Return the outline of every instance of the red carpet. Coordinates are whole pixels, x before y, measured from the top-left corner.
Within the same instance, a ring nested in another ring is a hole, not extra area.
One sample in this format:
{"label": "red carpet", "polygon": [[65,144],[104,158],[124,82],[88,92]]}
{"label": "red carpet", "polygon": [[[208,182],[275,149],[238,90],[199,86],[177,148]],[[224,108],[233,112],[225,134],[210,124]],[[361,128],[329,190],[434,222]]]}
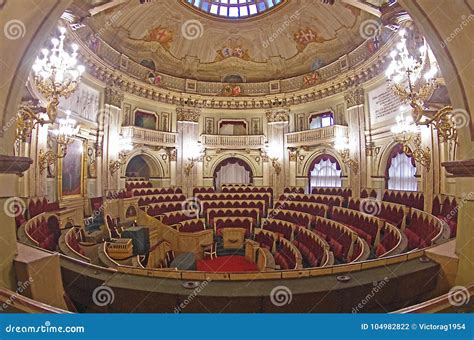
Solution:
{"label": "red carpet", "polygon": [[213,259],[197,260],[197,271],[222,272],[239,272],[258,271],[258,268],[256,264],[247,260],[244,256],[230,255],[232,256],[221,256]]}

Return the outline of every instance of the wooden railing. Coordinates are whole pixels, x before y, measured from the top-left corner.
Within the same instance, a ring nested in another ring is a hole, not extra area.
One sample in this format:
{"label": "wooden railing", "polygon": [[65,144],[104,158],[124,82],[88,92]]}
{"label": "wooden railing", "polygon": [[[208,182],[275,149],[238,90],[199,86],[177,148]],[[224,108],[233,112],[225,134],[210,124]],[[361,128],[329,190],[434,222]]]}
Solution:
{"label": "wooden railing", "polygon": [[166,132],[148,129],[132,126],[121,127],[121,132],[124,137],[130,137],[133,143],[137,143],[141,144],[157,146],[176,146],[177,140],[177,133]]}
{"label": "wooden railing", "polygon": [[449,312],[454,313],[456,309],[460,309],[464,306],[468,304],[470,300],[474,297],[474,285],[467,287],[461,287],[459,293],[459,297],[465,300],[467,303],[457,306],[453,304],[453,295],[456,294],[456,291],[452,291],[445,294],[423,302],[419,304],[407,307],[394,312],[392,313],[398,314],[421,313],[445,313]]}
{"label": "wooden railing", "polygon": [[332,125],[334,126],[323,127],[325,128],[314,129],[291,133],[286,134],[286,142],[289,147],[294,147],[301,146],[318,144],[322,143],[333,142],[337,136],[341,136],[348,137],[348,127],[340,125]]}
{"label": "wooden railing", "polygon": [[3,312],[20,313],[38,313],[59,314],[70,313],[69,311],[54,307],[21,295],[16,292],[11,291],[0,287],[0,304],[2,307]]}
{"label": "wooden railing", "polygon": [[265,141],[265,135],[201,135],[201,142],[204,147],[211,148],[220,148],[243,149],[258,149],[264,147]]}

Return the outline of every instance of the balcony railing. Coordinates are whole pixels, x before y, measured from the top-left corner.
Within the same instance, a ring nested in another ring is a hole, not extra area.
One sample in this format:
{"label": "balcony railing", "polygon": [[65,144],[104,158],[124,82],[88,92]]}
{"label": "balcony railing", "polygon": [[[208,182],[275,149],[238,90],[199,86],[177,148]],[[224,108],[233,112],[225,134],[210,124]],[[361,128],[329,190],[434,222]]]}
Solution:
{"label": "balcony railing", "polygon": [[348,137],[348,127],[340,125],[334,125],[326,127],[317,129],[306,130],[298,132],[290,133],[286,134],[286,142],[289,147],[293,147],[314,145],[322,143],[334,142],[336,136],[342,135],[340,136]]}
{"label": "balcony railing", "polygon": [[218,148],[241,149],[256,149],[263,148],[265,143],[265,135],[206,135],[201,135],[201,142],[204,147],[211,148]]}
{"label": "balcony railing", "polygon": [[177,134],[175,133],[159,131],[148,129],[132,126],[128,126],[126,127],[122,127],[121,132],[124,137],[130,137],[133,143],[143,144],[147,145],[158,146],[167,146],[171,147],[176,146],[177,141]]}

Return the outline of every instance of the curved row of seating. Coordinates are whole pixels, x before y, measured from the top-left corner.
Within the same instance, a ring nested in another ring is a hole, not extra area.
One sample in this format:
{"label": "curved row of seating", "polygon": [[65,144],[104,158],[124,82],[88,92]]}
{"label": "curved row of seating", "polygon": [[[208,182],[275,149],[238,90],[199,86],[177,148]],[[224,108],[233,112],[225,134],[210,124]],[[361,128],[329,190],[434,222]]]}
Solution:
{"label": "curved row of seating", "polygon": [[58,241],[61,234],[58,218],[54,215],[47,218],[41,214],[32,218],[25,223],[25,232],[30,241],[34,243],[35,245],[45,249],[51,250],[55,250],[57,247]]}
{"label": "curved row of seating", "polygon": [[291,201],[306,202],[310,202],[324,204],[330,206],[341,206],[344,200],[343,196],[322,195],[316,194],[303,194],[291,193],[288,193],[280,195],[279,200],[282,201]]}
{"label": "curved row of seating", "polygon": [[183,201],[178,201],[180,202],[174,202],[152,203],[145,206],[147,214],[154,217],[170,212],[179,211],[183,210]]}
{"label": "curved row of seating", "polygon": [[380,241],[376,246],[375,251],[376,256],[379,258],[394,254],[394,251],[401,248],[400,247],[403,237],[401,231],[397,227],[387,223],[381,228]]}
{"label": "curved row of seating", "polygon": [[327,195],[336,196],[340,196],[344,198],[345,199],[347,199],[352,196],[352,189],[350,188],[336,187],[313,187],[311,191],[312,194]]}
{"label": "curved row of seating", "polygon": [[272,195],[269,193],[263,192],[265,193],[255,193],[251,192],[247,193],[238,193],[229,192],[225,193],[202,193],[196,194],[195,198],[201,202],[210,201],[219,201],[242,200],[260,200],[264,202],[264,210],[267,211],[271,205],[272,201]]}
{"label": "curved row of seating", "polygon": [[272,232],[283,237],[288,240],[292,240],[294,231],[299,225],[294,223],[283,220],[270,218],[262,220],[261,224],[261,228]]}
{"label": "curved row of seating", "polygon": [[409,250],[426,247],[435,243],[441,236],[443,232],[443,221],[433,215],[417,209],[411,209],[409,219],[409,223],[404,231],[408,239],[408,246]]}
{"label": "curved row of seating", "polygon": [[298,249],[302,255],[304,259],[310,267],[315,267],[327,265],[329,261],[329,246],[327,242],[319,237],[318,235],[307,229],[299,227],[295,231],[293,243]]}
{"label": "curved row of seating", "polygon": [[158,195],[173,194],[182,194],[182,189],[178,187],[171,187],[167,188],[162,188],[132,189],[130,193],[134,196]]}
{"label": "curved row of seating", "polygon": [[264,187],[244,186],[241,187],[237,186],[223,186],[221,190],[222,193],[269,193],[273,195],[273,189],[270,187]]}
{"label": "curved row of seating", "polygon": [[359,238],[357,234],[345,225],[323,217],[317,217],[314,225],[314,229],[323,239],[327,241],[336,259],[343,262],[351,262],[358,259],[362,254],[363,250],[358,241]]}
{"label": "curved row of seating", "polygon": [[297,211],[306,213],[310,214],[314,216],[319,216],[326,217],[329,206],[324,204],[311,202],[284,201],[277,201],[274,206],[274,210],[280,209]]}
{"label": "curved row of seating", "polygon": [[200,218],[196,218],[194,219],[186,220],[179,223],[174,226],[180,232],[191,233],[206,230],[206,227],[204,219]]}
{"label": "curved row of seating", "polygon": [[245,237],[249,238],[253,232],[254,219],[250,217],[243,217],[237,216],[239,217],[218,217],[214,218],[213,223],[213,227],[215,234],[219,236],[222,234],[222,230],[226,228],[242,228],[246,230]]}
{"label": "curved row of seating", "polygon": [[354,210],[369,214],[375,216],[384,220],[396,226],[400,229],[404,229],[406,223],[406,219],[408,208],[401,204],[394,203],[382,201],[377,200],[373,198],[366,198],[362,199],[350,198],[348,202],[348,208]]}
{"label": "curved row of seating", "polygon": [[173,211],[164,213],[156,216],[161,222],[168,225],[172,225],[177,224],[184,221],[196,218],[198,217],[196,212],[191,210],[181,210],[179,211]]}
{"label": "curved row of seating", "polygon": [[141,197],[138,200],[138,205],[140,206],[144,206],[149,205],[155,203],[174,202],[185,201],[187,197],[183,194],[160,194],[158,195],[153,195]]}
{"label": "curved row of seating", "polygon": [[368,243],[371,247],[378,243],[380,234],[380,230],[383,225],[383,221],[374,216],[363,213],[362,212],[346,208],[338,207],[334,207],[331,212],[331,219],[346,225],[354,231]]}
{"label": "curved row of seating", "polygon": [[285,193],[291,193],[304,194],[305,192],[304,188],[300,187],[285,187],[283,191]]}
{"label": "curved row of seating", "polygon": [[127,191],[131,191],[133,189],[152,188],[153,186],[151,182],[150,181],[142,180],[126,180],[125,187],[125,188]]}
{"label": "curved row of seating", "polygon": [[377,191],[375,189],[369,188],[364,188],[361,190],[360,197],[361,198],[377,198]]}
{"label": "curved row of seating", "polygon": [[246,218],[250,218],[255,226],[260,224],[260,210],[257,208],[212,208],[206,210],[206,217],[208,225],[214,225],[216,218],[229,217],[238,218],[236,217]]}
{"label": "curved row of seating", "polygon": [[210,209],[258,209],[260,217],[266,216],[265,211],[265,203],[261,200],[225,200],[223,201],[200,201],[200,213],[203,217],[207,216],[207,211]]}
{"label": "curved row of seating", "polygon": [[269,219],[274,219],[281,220],[296,224],[300,226],[303,226],[310,229],[314,216],[308,213],[297,211],[281,209],[271,209],[268,214]]}
{"label": "curved row of seating", "polygon": [[421,192],[407,191],[389,190],[385,190],[382,196],[382,200],[384,201],[401,204],[405,206],[422,210],[424,209],[424,194]]}
{"label": "curved row of seating", "polygon": [[271,253],[274,249],[276,238],[276,236],[272,231],[260,228],[256,229],[255,230],[254,240],[262,247],[267,248]]}
{"label": "curved row of seating", "polygon": [[279,238],[276,242],[276,251],[274,255],[274,259],[276,264],[283,270],[292,269],[297,269],[302,268],[302,258],[301,254],[297,248],[289,241],[283,238]]}
{"label": "curved row of seating", "polygon": [[455,237],[457,232],[457,227],[458,211],[459,209],[456,198],[451,196],[445,195],[437,195],[433,200],[431,213],[442,220],[447,223],[450,229],[450,237]]}

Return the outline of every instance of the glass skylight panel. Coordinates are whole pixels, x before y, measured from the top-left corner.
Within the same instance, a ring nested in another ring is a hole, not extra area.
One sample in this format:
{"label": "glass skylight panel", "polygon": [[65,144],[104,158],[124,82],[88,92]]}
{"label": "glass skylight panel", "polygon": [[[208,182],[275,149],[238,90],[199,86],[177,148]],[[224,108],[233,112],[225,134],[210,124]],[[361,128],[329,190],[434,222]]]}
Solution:
{"label": "glass skylight panel", "polygon": [[281,0],[186,0],[186,2],[193,6],[198,8],[204,12],[217,16],[235,19],[257,15],[275,7],[275,6],[284,2]]}

